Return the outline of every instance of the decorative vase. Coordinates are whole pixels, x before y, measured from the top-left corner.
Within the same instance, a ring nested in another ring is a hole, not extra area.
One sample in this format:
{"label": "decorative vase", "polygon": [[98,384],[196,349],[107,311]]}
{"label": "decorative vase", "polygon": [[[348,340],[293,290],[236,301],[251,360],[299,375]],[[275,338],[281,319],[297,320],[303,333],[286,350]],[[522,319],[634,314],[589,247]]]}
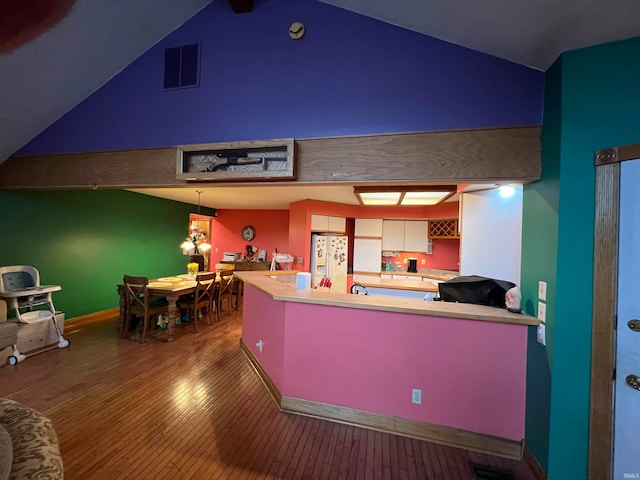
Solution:
{"label": "decorative vase", "polygon": [[201,254],[193,254],[195,255],[190,255],[189,262],[198,264],[199,271],[204,271],[205,269],[205,263],[204,256]]}
{"label": "decorative vase", "polygon": [[187,272],[190,279],[195,280],[199,269],[199,267],[198,263],[189,263],[187,266]]}

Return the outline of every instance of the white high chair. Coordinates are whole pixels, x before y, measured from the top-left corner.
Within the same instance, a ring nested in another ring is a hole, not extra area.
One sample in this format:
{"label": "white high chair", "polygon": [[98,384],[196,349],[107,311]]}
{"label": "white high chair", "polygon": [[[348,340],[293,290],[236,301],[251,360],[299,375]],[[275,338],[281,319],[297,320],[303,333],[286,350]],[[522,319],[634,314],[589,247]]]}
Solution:
{"label": "white high chair", "polygon": [[[31,266],[18,265],[0,267],[0,297],[6,301],[9,309],[14,309],[17,322],[22,323],[28,323],[32,321],[51,317],[59,340],[58,347],[65,348],[69,346],[69,341],[65,339],[56,319],[56,311],[52,301],[52,293],[62,289],[57,285],[40,285],[39,271]],[[33,308],[38,306],[46,306],[48,311]],[[15,363],[20,361],[25,357],[21,356]]]}

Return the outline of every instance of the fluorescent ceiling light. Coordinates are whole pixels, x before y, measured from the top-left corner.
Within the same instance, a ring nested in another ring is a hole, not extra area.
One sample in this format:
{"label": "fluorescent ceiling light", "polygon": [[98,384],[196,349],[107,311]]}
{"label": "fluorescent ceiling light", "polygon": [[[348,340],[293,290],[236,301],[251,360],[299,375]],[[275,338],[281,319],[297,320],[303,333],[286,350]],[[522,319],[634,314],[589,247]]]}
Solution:
{"label": "fluorescent ceiling light", "polygon": [[354,187],[354,193],[362,206],[416,206],[435,205],[441,202],[455,193],[457,189],[455,185],[446,185],[444,186],[382,186],[376,187],[370,186]]}
{"label": "fluorescent ceiling light", "polygon": [[373,192],[367,193],[363,192],[358,195],[360,200],[363,205],[397,205],[400,199],[401,192]]}
{"label": "fluorescent ceiling light", "polygon": [[440,202],[446,197],[450,196],[452,192],[446,191],[442,192],[426,191],[422,191],[420,192],[406,192],[403,199],[401,203],[403,205],[434,205]]}

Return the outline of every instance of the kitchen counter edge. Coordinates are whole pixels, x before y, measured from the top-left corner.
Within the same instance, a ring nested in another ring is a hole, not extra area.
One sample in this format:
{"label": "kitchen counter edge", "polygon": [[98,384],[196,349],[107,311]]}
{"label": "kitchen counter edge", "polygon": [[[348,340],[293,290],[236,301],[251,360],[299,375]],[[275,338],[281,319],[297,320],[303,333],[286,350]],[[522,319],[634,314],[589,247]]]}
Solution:
{"label": "kitchen counter edge", "polygon": [[532,325],[536,326],[540,323],[537,318],[524,314],[513,313],[501,308],[461,303],[424,301],[419,299],[401,298],[370,295],[357,295],[319,291],[315,289],[301,290],[295,288],[295,281],[285,283],[270,277],[281,275],[295,275],[297,271],[239,271],[234,274],[245,282],[251,285],[274,300],[351,308],[396,312],[420,315],[446,317],[525,325]]}

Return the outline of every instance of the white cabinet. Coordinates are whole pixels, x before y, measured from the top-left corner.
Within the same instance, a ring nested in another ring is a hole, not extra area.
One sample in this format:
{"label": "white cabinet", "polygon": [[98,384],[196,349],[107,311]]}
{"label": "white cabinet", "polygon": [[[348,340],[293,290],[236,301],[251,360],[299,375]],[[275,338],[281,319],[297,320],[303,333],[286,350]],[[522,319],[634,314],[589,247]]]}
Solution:
{"label": "white cabinet", "polygon": [[353,267],[354,274],[361,272],[370,272],[379,273],[381,270],[381,260],[382,248],[380,239],[360,238],[354,238]]}
{"label": "white cabinet", "polygon": [[405,220],[383,220],[382,237],[382,246],[383,250],[400,251],[405,251],[404,244]]}
{"label": "white cabinet", "polygon": [[345,233],[346,229],[346,217],[338,217],[322,215],[314,215],[311,216],[311,232],[332,233]]}
{"label": "white cabinet", "polygon": [[311,215],[311,231],[318,232],[326,232],[328,229],[328,216],[322,215]]}
{"label": "white cabinet", "polygon": [[383,219],[355,219],[355,224],[354,237],[377,237],[379,238],[383,236]]}
{"label": "white cabinet", "polygon": [[428,232],[428,221],[406,221],[404,231],[404,251],[415,252],[428,252],[428,238],[427,240]]}
{"label": "white cabinet", "polygon": [[346,232],[346,217],[340,217],[328,216],[328,224],[329,232],[342,233]]}
{"label": "white cabinet", "polygon": [[384,251],[428,252],[427,242],[428,221],[424,220],[383,220],[383,228],[382,247]]}

